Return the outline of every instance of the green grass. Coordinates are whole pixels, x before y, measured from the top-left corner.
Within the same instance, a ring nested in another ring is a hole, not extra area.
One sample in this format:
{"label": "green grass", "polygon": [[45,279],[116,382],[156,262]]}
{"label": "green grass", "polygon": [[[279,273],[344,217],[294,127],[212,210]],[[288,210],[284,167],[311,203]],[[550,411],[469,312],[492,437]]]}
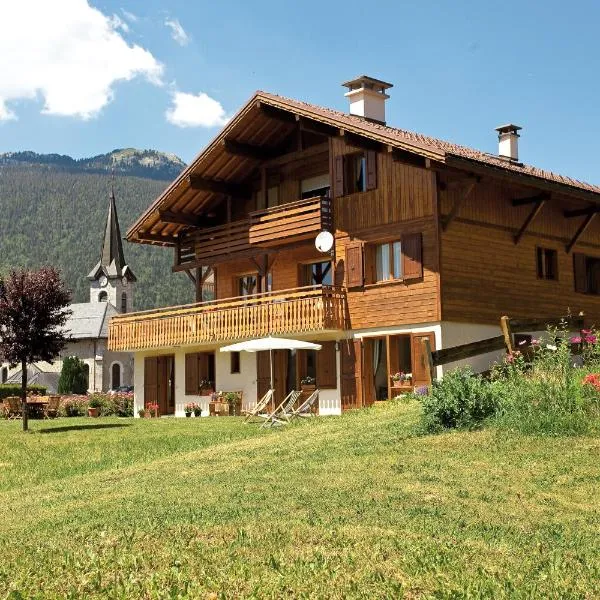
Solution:
{"label": "green grass", "polygon": [[[22,597],[113,598],[319,597],[552,598],[592,598],[600,596],[600,557],[597,549],[600,526],[600,438],[540,438],[501,434],[492,429],[427,436],[414,435],[420,410],[414,405],[392,403],[334,418],[324,418],[273,431],[261,431],[236,419],[127,420],[123,419],[61,419],[54,422],[32,422],[32,433],[23,435],[17,422],[0,422],[0,496],[4,513],[0,523],[0,594]],[[92,425],[125,425],[95,430]]]}

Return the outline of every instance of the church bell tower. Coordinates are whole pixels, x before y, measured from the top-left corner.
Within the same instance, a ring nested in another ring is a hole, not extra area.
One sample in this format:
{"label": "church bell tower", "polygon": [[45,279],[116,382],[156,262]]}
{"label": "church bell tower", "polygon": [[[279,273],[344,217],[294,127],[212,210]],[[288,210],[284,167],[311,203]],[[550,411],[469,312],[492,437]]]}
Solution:
{"label": "church bell tower", "polygon": [[133,290],[136,278],[132,271],[125,261],[122,242],[115,201],[114,190],[111,189],[107,219],[100,260],[88,276],[90,283],[90,303],[109,302],[121,313],[131,312],[133,308]]}

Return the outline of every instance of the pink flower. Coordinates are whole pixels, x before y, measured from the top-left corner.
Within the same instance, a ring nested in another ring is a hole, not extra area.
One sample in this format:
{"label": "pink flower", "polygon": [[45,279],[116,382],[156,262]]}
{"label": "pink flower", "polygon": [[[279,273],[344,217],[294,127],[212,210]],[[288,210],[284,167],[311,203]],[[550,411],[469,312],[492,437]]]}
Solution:
{"label": "pink flower", "polygon": [[582,329],[581,332],[584,335],[588,335],[592,333],[593,332],[589,329]]}
{"label": "pink flower", "polygon": [[533,339],[532,338],[531,345],[536,346],[538,346],[540,344],[540,340],[538,339]]}
{"label": "pink flower", "polygon": [[585,340],[586,343],[590,343],[591,344],[596,343],[597,339],[598,338],[594,335],[586,335]]}
{"label": "pink flower", "polygon": [[582,337],[578,336],[574,336],[570,338],[571,343],[576,344],[582,343]]}

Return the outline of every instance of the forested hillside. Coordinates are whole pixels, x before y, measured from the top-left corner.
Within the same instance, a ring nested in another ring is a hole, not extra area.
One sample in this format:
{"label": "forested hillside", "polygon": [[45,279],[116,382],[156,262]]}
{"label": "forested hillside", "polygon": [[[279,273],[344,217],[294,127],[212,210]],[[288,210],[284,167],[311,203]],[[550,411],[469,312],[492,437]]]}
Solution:
{"label": "forested hillside", "polygon": [[[0,272],[16,266],[36,267],[52,264],[61,269],[73,293],[75,302],[89,301],[87,275],[100,258],[103,231],[105,226],[112,178],[110,170],[95,172],[82,171],[72,164],[65,168],[55,162],[2,160],[6,155],[0,155]],[[124,243],[125,256],[138,279],[135,290],[135,308],[142,309],[193,301],[193,288],[185,274],[171,272],[173,253],[169,249]],[[115,169],[114,187],[122,235],[133,221],[167,185],[170,181],[129,175],[126,169]],[[139,164],[135,164],[133,173],[139,173]],[[153,176],[152,168],[147,166],[147,173]],[[172,165],[172,169],[177,172],[177,165]],[[159,166],[165,172],[164,162]]]}

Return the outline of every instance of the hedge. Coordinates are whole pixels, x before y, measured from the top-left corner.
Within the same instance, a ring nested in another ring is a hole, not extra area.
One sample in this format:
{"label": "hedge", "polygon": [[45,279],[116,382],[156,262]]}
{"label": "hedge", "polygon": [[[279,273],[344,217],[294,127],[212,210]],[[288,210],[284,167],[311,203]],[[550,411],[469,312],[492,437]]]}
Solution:
{"label": "hedge", "polygon": [[[0,400],[10,396],[21,396],[21,385],[15,384],[0,384]],[[46,395],[47,387],[43,386],[35,385],[27,386],[27,391],[35,393],[41,395]]]}

